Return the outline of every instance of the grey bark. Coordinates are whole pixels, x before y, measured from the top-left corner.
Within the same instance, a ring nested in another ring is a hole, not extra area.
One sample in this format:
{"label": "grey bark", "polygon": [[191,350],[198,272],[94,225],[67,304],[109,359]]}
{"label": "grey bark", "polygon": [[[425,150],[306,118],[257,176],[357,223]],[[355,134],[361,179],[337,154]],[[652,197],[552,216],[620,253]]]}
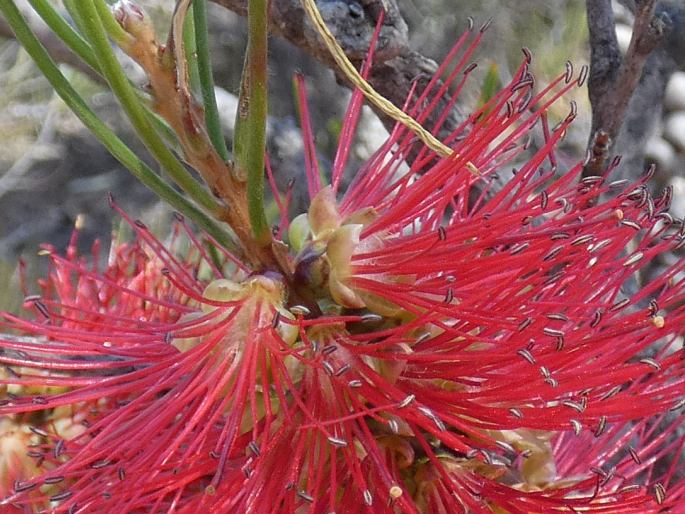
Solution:
{"label": "grey bark", "polygon": [[[590,138],[590,147],[595,155],[584,171],[589,175],[601,173],[610,155],[622,155],[622,161],[618,172],[621,177],[634,178],[640,174],[644,166],[644,156],[645,146],[662,114],[664,96],[667,83],[674,71],[685,68],[685,5],[677,0],[620,0],[635,16],[633,40],[625,57],[621,56],[615,36],[615,27],[610,0],[587,0],[588,25],[590,30],[591,68],[588,87],[593,110],[592,131]],[[609,147],[603,157],[597,158],[603,149],[592,147],[598,131],[604,131],[610,139]]]}

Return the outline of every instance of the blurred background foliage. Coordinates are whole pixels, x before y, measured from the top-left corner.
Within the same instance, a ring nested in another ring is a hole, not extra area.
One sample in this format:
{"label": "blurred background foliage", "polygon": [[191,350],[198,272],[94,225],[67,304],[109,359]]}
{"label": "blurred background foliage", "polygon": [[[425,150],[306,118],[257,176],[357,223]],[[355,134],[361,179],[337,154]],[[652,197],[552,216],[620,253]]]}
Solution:
{"label": "blurred background foliage", "polygon": [[[168,211],[155,196],[134,180],[87,132],[55,95],[27,56],[13,40],[0,40],[0,223],[0,309],[15,309],[23,295],[18,280],[18,259],[24,261],[29,278],[42,272],[37,246],[45,242],[64,249],[78,214],[86,215],[81,244],[85,252],[96,237],[107,241],[118,221],[111,216],[106,197],[111,191],[125,210],[163,232]],[[568,58],[578,67],[588,62],[587,33],[583,0],[398,0],[409,27],[413,48],[439,61],[466,26],[469,15],[479,24],[492,17],[492,24],[476,57],[480,66],[462,100],[464,110],[491,94],[494,86],[507,81],[522,59],[521,46],[527,46],[534,55],[533,68],[540,85],[562,72]],[[296,71],[307,77],[310,108],[322,160],[332,159],[343,112],[350,92],[337,84],[333,72],[282,40],[273,37],[270,52],[270,108],[269,145],[272,162],[283,183],[301,171],[303,161],[291,78]],[[221,108],[225,111],[227,136],[231,136],[231,120],[243,58],[246,30],[244,18],[211,4],[210,26],[213,63]],[[113,100],[102,85],[63,65],[79,92],[90,101],[98,113],[133,147],[143,152]],[[578,90],[573,99],[578,102],[580,116],[567,140],[567,151],[579,157],[584,154],[590,115],[585,90]],[[358,138],[356,156],[359,161],[369,155],[384,138],[382,124],[367,109]],[[174,3],[170,0],[139,0],[158,26],[160,35],[165,33]],[[568,101],[559,105],[559,116],[567,115]]]}

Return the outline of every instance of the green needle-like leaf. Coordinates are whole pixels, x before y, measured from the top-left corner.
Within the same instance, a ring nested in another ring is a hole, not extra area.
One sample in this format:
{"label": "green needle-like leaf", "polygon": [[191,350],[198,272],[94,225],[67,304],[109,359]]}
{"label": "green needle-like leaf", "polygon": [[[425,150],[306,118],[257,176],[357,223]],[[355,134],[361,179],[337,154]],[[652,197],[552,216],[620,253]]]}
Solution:
{"label": "green needle-like leaf", "polygon": [[62,74],[31,30],[12,0],[1,0],[0,10],[21,44],[36,63],[38,67],[64,102],[79,118],[84,124],[112,154],[116,158],[143,183],[174,208],[186,215],[227,248],[235,248],[236,246],[229,233],[195,205],[163,180],[136,155],[100,120]]}
{"label": "green needle-like leaf", "polygon": [[206,127],[212,144],[223,160],[228,161],[229,156],[222,130],[214,89],[214,83],[211,65],[207,21],[207,9],[206,0],[193,0],[193,14],[194,20],[197,63],[201,92],[204,106]]}
{"label": "green needle-like leaf", "polygon": [[198,67],[196,45],[196,27],[193,10],[189,9],[185,17],[183,29],[184,52],[188,70],[190,90],[193,95],[200,92],[200,81]]}
{"label": "green needle-like leaf", "polygon": [[266,219],[264,205],[264,159],[266,139],[267,101],[267,39],[268,33],[267,0],[248,0],[248,42],[243,71],[236,121],[234,143],[234,157],[238,175],[247,179],[248,207],[252,231],[256,240],[262,244],[268,244],[270,240],[269,228]]}
{"label": "green needle-like leaf", "polygon": [[[30,4],[48,26],[69,48],[72,51],[95,71],[102,76],[100,66],[90,45],[80,34],[73,29],[48,0],[29,0]],[[162,118],[152,111],[148,104],[144,103],[144,106],[150,117],[150,119],[158,133],[162,134],[169,145],[177,145],[177,139],[175,134]],[[146,99],[144,94],[136,89],[136,93],[143,103]],[[66,0],[65,4],[75,7],[70,0]]]}
{"label": "green needle-like leaf", "polygon": [[99,73],[100,71],[99,64],[88,42],[77,32],[73,29],[54,7],[49,0],[29,0],[30,4],[48,26],[74,53],[94,70]]}

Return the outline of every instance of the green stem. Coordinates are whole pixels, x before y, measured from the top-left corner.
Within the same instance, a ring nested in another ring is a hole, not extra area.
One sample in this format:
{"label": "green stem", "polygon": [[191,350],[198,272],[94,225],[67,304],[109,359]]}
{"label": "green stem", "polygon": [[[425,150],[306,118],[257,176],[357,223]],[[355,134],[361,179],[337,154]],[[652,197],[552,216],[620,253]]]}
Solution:
{"label": "green stem", "polygon": [[[79,0],[80,12],[83,22],[84,33],[90,41],[102,72],[138,135],[150,152],[182,190],[207,210],[216,213],[220,211],[220,207],[212,196],[200,183],[196,181],[183,165],[167,147],[161,137],[155,130],[149,116],[125,74],[110,45],[96,3],[103,3],[103,0]],[[100,9],[104,16],[113,18],[109,10],[104,11]]]}
{"label": "green stem", "polygon": [[265,245],[270,244],[270,233],[266,218],[264,206],[264,160],[266,140],[267,100],[267,43],[268,33],[267,0],[248,0],[248,42],[243,70],[234,137],[234,157],[239,177],[246,176],[247,181],[248,211],[253,235],[258,243]]}
{"label": "green stem", "polygon": [[193,14],[195,26],[195,34],[198,70],[201,90],[204,106],[206,127],[211,141],[216,151],[224,161],[229,161],[229,155],[223,134],[214,89],[214,83],[211,65],[207,21],[207,9],[206,0],[193,0]]}
{"label": "green stem", "polygon": [[198,60],[196,48],[196,24],[194,18],[193,10],[188,10],[184,20],[183,34],[184,46],[184,52],[188,70],[188,74],[190,86],[190,92],[194,95],[200,91],[200,81],[198,67]]}
{"label": "green stem", "polygon": [[80,0],[63,0],[63,4],[66,9],[79,32],[83,34],[85,33],[85,25],[80,8]]}
{"label": "green stem", "polygon": [[82,60],[95,71],[100,73],[100,67],[90,46],[87,41],[67,23],[65,19],[58,13],[49,0],[29,0],[30,4],[52,31]]}
{"label": "green stem", "polygon": [[21,44],[65,103],[113,155],[143,183],[174,208],[185,214],[219,242],[229,248],[236,248],[237,246],[228,233],[204,212],[165,182],[121,141],[95,114],[62,74],[31,30],[14,3],[10,0],[1,0],[0,10]]}

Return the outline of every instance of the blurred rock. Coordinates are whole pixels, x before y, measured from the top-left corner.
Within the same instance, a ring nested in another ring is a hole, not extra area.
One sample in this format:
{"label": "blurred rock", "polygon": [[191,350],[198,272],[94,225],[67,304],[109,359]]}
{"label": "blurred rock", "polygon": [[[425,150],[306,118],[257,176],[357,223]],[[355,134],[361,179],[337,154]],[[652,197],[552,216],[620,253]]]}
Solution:
{"label": "blurred rock", "polygon": [[628,25],[621,23],[617,23],[615,28],[616,32],[617,39],[618,45],[622,53],[625,54],[628,48],[632,35],[632,28]]}
{"label": "blurred rock", "polygon": [[[85,223],[80,240],[82,248],[85,252],[96,238],[104,239],[106,245],[111,227],[119,221],[113,216],[107,200],[108,192],[113,193],[120,205],[135,218],[158,202],[157,198],[120,165],[71,113],[62,110],[55,122],[56,134],[51,146],[51,153],[32,160],[14,187],[4,192],[0,206],[0,260],[12,261],[22,253],[32,255],[41,243],[48,242],[62,250],[69,240],[76,218],[85,213]],[[111,109],[116,106],[114,100],[103,98],[96,108],[99,115],[122,136],[125,142],[151,163],[142,146],[126,128],[119,111]]]}
{"label": "blurred rock", "polygon": [[[275,181],[279,191],[285,192],[292,186],[290,210],[291,214],[298,214],[302,212],[306,212],[309,198],[305,168],[304,147],[301,132],[294,118],[288,117],[280,120],[271,119],[269,134],[267,141],[267,151]],[[317,153],[317,159],[321,165],[321,155]]]}
{"label": "blurred rock", "polygon": [[685,177],[675,176],[670,179],[669,185],[673,187],[673,195],[670,212],[674,217],[681,218],[685,217]]}
{"label": "blurred rock", "polygon": [[629,9],[615,0],[612,2],[612,6],[614,13],[614,17],[617,23],[622,23],[628,25],[632,25],[634,17],[633,16]]}
{"label": "blurred rock", "polygon": [[677,149],[681,151],[685,150],[685,112],[679,111],[668,116],[665,121],[664,128],[664,138],[672,143]]}
{"label": "blurred rock", "polygon": [[659,170],[670,174],[675,162],[676,154],[675,150],[671,144],[661,137],[656,136],[648,141],[645,148],[645,156],[646,160],[656,163]]}
{"label": "blurred rock", "polygon": [[363,106],[356,138],[355,155],[362,162],[370,158],[388,138],[389,134],[380,120],[369,106]]}
{"label": "blurred rock", "polygon": [[664,107],[668,110],[672,111],[679,110],[685,110],[685,72],[681,71],[676,71],[672,76],[668,83],[665,94]]}
{"label": "blurred rock", "polygon": [[235,114],[237,110],[238,102],[238,97],[235,95],[220,87],[215,87],[215,95],[221,124],[225,135],[229,138],[233,137],[235,122]]}

